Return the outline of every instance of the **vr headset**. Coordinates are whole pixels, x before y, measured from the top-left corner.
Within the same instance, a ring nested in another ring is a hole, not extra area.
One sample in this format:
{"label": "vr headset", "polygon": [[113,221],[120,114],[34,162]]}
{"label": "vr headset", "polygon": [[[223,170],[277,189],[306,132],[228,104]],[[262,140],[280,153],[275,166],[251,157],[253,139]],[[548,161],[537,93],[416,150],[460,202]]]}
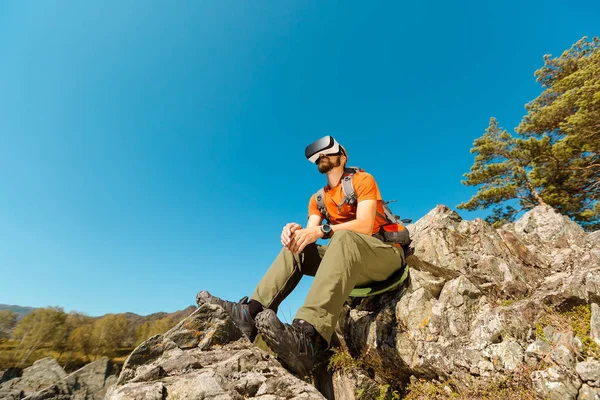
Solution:
{"label": "vr headset", "polygon": [[347,156],[344,148],[331,136],[325,136],[312,143],[305,148],[305,156],[311,163],[315,163],[318,161],[320,154],[329,155],[339,155],[343,154]]}

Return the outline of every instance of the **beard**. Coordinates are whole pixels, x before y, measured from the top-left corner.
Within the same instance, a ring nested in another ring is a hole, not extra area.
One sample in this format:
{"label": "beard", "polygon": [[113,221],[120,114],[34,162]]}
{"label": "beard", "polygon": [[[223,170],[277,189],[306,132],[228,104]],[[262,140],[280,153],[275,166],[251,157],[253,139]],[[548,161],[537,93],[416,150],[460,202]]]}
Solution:
{"label": "beard", "polygon": [[332,169],[341,165],[341,157],[337,156],[333,162],[331,161],[330,157],[321,157],[318,162],[318,169],[320,173],[325,174],[332,170]]}

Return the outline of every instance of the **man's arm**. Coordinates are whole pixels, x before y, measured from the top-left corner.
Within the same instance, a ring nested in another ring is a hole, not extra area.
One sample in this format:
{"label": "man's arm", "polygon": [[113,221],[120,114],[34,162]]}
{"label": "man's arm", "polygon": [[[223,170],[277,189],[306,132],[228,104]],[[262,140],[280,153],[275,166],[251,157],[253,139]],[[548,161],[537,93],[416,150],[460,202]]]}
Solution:
{"label": "man's arm", "polygon": [[323,219],[320,215],[312,214],[311,214],[308,219],[308,221],[306,227],[307,228],[311,228],[316,227],[321,225]]}
{"label": "man's arm", "polygon": [[373,227],[375,222],[377,205],[377,200],[363,200],[357,204],[356,219],[341,224],[331,225],[332,229],[334,233],[341,230],[348,230],[369,235],[372,235]]}

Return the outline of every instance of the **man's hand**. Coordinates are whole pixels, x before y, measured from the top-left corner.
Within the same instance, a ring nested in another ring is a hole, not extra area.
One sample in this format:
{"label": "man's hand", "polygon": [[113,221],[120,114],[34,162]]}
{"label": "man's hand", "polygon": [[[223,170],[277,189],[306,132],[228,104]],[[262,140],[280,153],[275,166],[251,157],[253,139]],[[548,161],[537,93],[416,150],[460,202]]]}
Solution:
{"label": "man's hand", "polygon": [[290,248],[290,245],[292,241],[292,236],[295,231],[302,228],[302,226],[296,223],[289,223],[284,226],[284,227],[282,231],[281,238],[281,242],[284,247]]}
{"label": "man's hand", "polygon": [[292,240],[290,246],[287,246],[292,253],[297,254],[301,253],[307,245],[314,243],[320,238],[323,237],[323,234],[320,226],[303,229],[299,229],[294,232],[292,236]]}

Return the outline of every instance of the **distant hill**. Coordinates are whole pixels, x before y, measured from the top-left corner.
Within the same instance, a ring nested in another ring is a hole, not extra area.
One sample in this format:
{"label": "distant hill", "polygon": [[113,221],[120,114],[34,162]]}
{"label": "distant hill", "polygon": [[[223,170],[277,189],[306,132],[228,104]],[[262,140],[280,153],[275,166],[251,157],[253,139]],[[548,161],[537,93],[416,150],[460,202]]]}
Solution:
{"label": "distant hill", "polygon": [[[176,311],[172,313],[160,312],[154,313],[146,316],[142,316],[132,313],[121,313],[132,323],[137,326],[139,324],[149,321],[157,320],[168,316],[172,316],[178,320],[186,317],[195,310],[196,306],[190,306],[182,310]],[[37,308],[33,307],[30,307],[15,305],[0,304],[0,310],[7,310],[18,313],[18,320]],[[102,318],[101,317],[91,317],[95,319]]]}
{"label": "distant hill", "polygon": [[19,315],[17,319],[20,319],[35,309],[34,307],[27,307],[23,306],[13,305],[0,304],[0,311],[3,310],[8,310],[14,312],[15,312]]}
{"label": "distant hill", "polygon": [[[123,313],[112,313],[101,316],[88,316],[84,314],[71,319],[67,318],[56,318],[53,322],[58,333],[68,339],[66,343],[60,335],[55,337],[61,339],[59,344],[53,337],[42,342],[37,342],[32,345],[27,343],[23,346],[30,346],[35,350],[26,360],[20,361],[20,366],[25,367],[39,359],[50,356],[54,357],[68,349],[61,361],[65,366],[65,370],[71,371],[82,366],[90,360],[90,356],[108,355],[122,363],[125,356],[141,342],[156,334],[164,333],[194,312],[197,306],[190,306],[174,312],[157,312],[144,316],[129,312]],[[11,336],[14,330],[18,328],[20,324],[29,323],[27,329],[35,329],[40,324],[44,324],[43,318],[34,318],[29,321],[23,317],[29,314],[44,311],[42,307],[26,307],[15,305],[0,304],[0,312],[5,310],[17,313],[19,320],[15,327],[3,327],[3,342],[7,338],[8,348],[4,342],[0,352],[0,379],[2,376],[1,371],[15,366],[19,346],[23,341]],[[91,335],[99,344],[88,353],[81,352],[76,344],[79,338],[69,336],[77,329],[85,326],[86,335]],[[106,339],[105,330],[118,328],[118,338],[111,341]],[[54,311],[59,315],[66,317],[70,314],[59,307]]]}

